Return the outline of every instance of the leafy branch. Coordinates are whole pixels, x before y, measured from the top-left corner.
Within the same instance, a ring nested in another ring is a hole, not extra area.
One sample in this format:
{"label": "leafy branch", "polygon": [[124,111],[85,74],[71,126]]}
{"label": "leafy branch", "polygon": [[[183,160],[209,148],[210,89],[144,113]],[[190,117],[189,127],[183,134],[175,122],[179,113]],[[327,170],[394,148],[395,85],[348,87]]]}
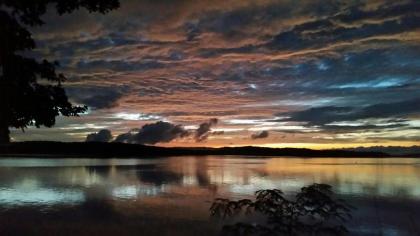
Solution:
{"label": "leafy branch", "polygon": [[247,215],[256,214],[260,214],[264,216],[265,220],[264,224],[255,223],[239,222],[232,225],[225,225],[223,229],[223,233],[229,235],[340,235],[349,232],[343,224],[351,218],[351,211],[353,207],[349,205],[344,201],[336,198],[331,186],[324,184],[315,184],[304,187],[297,193],[293,199],[287,199],[282,191],[277,189],[260,190],[255,193],[256,199],[255,201],[244,199],[236,201],[221,198],[215,199],[210,209],[211,215],[223,218],[237,216],[241,214]]}

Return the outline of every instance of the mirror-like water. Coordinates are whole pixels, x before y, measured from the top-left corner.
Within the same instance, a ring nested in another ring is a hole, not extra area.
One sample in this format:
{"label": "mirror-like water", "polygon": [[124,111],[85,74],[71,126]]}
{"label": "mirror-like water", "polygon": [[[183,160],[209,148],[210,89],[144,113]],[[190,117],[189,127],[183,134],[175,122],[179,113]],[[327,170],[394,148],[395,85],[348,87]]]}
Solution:
{"label": "mirror-like water", "polygon": [[278,188],[287,193],[293,193],[303,186],[316,182],[330,184],[339,195],[358,209],[353,212],[354,217],[348,225],[354,235],[419,235],[420,228],[417,224],[420,220],[420,159],[400,158],[377,159],[373,158],[271,158],[211,156],[207,157],[180,157],[145,159],[56,159],[6,158],[0,159],[0,234],[63,235],[146,235],[150,234],[163,235],[217,235],[223,222],[209,217],[208,208],[215,197],[225,197],[233,199],[251,197],[254,191],[261,189]]}

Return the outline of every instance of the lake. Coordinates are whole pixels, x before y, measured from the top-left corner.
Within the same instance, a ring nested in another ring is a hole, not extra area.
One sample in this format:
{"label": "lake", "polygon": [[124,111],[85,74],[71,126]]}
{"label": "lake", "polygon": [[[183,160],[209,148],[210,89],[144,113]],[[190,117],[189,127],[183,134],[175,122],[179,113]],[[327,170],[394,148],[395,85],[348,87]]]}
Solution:
{"label": "lake", "polygon": [[325,183],[331,185],[338,194],[349,203],[357,208],[353,212],[353,218],[347,225],[353,235],[419,235],[420,231],[420,179],[420,159],[408,158],[277,158],[213,156],[137,159],[122,159],[54,158],[0,158],[0,235],[179,235],[217,235],[225,221],[210,217],[209,208],[213,200],[218,197],[236,199],[251,198],[256,190],[278,188],[289,194],[297,192],[301,187],[314,183]]}

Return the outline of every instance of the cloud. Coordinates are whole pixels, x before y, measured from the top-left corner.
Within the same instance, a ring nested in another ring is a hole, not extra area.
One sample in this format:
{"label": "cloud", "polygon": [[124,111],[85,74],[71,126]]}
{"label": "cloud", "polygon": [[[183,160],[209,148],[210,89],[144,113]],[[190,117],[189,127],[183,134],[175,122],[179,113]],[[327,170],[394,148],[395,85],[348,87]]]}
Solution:
{"label": "cloud", "polygon": [[265,130],[266,131],[262,131],[257,133],[252,134],[251,137],[253,139],[263,139],[268,137],[269,136],[269,132]]}
{"label": "cloud", "polygon": [[328,44],[347,41],[348,42],[359,39],[368,38],[374,36],[379,36],[390,35],[414,30],[420,28],[420,17],[416,15],[420,8],[419,2],[410,2],[405,4],[385,4],[377,9],[369,11],[362,10],[358,7],[354,7],[334,15],[296,25],[291,29],[278,34],[267,44],[268,48],[290,50],[290,49],[317,48],[323,47]]}
{"label": "cloud", "polygon": [[224,135],[225,133],[226,132],[222,130],[220,131],[213,131],[212,130],[211,135]]}
{"label": "cloud", "polygon": [[[288,136],[286,142],[326,142],[322,137],[334,137],[330,142],[335,142],[338,133],[360,137],[369,130],[382,132],[380,137],[401,137],[420,121],[417,113],[385,113],[386,108],[370,107],[376,104],[392,104],[415,99],[420,88],[419,1],[410,0],[400,1],[379,0],[375,1],[304,0],[296,4],[294,0],[270,1],[237,0],[229,1],[147,1],[128,0],[121,3],[121,8],[105,16],[80,11],[64,16],[45,15],[46,25],[34,31],[38,47],[35,57],[61,61],[60,69],[69,79],[65,85],[72,102],[91,106],[90,114],[73,119],[65,119],[65,125],[57,123],[58,132],[47,130],[31,130],[28,139],[84,140],[92,128],[61,131],[69,124],[83,128],[88,124],[99,124],[95,129],[109,128],[119,133],[138,127],[149,117],[136,116],[139,110],[143,114],[155,114],[159,116],[149,122],[165,119],[173,123],[192,127],[214,117],[225,120],[251,120],[257,117],[272,118],[272,114],[280,112],[282,117],[289,116],[290,121],[235,124],[240,131],[217,137],[218,130],[231,128],[228,123],[207,132],[204,124],[196,136],[193,130],[187,141],[196,142],[211,136],[206,145],[213,146],[226,144],[227,137],[252,144],[248,130],[256,131],[268,130],[275,141],[277,134],[276,129],[297,133],[297,137]],[[140,130],[134,130],[119,138],[127,141]],[[313,132],[318,132],[319,139],[314,137]],[[378,135],[370,134],[381,141]]]}
{"label": "cloud", "polygon": [[325,127],[327,125],[333,126],[334,122],[353,121],[368,119],[380,119],[403,118],[407,118],[408,115],[420,114],[420,98],[391,103],[382,103],[358,107],[344,107],[332,106],[316,107],[305,110],[287,113],[278,113],[277,116],[288,116],[289,118],[282,119],[283,121],[304,122],[310,126],[321,126]]}
{"label": "cloud", "polygon": [[322,126],[324,130],[333,131],[331,132],[340,133],[353,132],[357,131],[360,132],[370,130],[392,130],[404,128],[411,128],[404,120],[396,121],[388,120],[384,120],[385,123],[382,123],[378,125],[372,124],[370,123],[375,123],[375,121],[370,121],[372,122],[367,121],[366,124],[362,123],[361,124],[357,122],[351,122],[347,125],[339,124],[335,124],[333,123]]}
{"label": "cloud", "polygon": [[67,87],[66,90],[71,100],[75,101],[77,103],[83,104],[93,109],[101,109],[112,108],[118,105],[118,100],[124,96],[126,90],[125,88],[117,87],[92,86],[87,86],[85,87]]}
{"label": "cloud", "polygon": [[207,139],[210,133],[211,129],[211,127],[217,124],[218,123],[218,119],[216,118],[212,118],[207,122],[201,123],[195,133],[195,138],[196,142],[201,142]]}
{"label": "cloud", "polygon": [[113,137],[111,131],[106,129],[103,129],[98,132],[92,133],[86,136],[86,142],[107,142],[111,141]]}
{"label": "cloud", "polygon": [[195,41],[196,39],[200,34],[201,33],[200,30],[197,25],[190,22],[187,22],[184,27],[185,27],[186,35],[186,40],[189,41]]}
{"label": "cloud", "polygon": [[286,115],[291,117],[286,119],[284,120],[286,121],[307,122],[308,125],[322,125],[336,121],[348,120],[348,115],[352,113],[355,108],[351,107],[344,107],[328,106],[321,107],[309,108],[309,109],[285,114],[281,113],[275,114],[278,116]]}
{"label": "cloud", "polygon": [[[316,16],[336,13],[342,7],[334,0],[325,0],[319,1],[311,0],[310,2],[302,1],[298,4],[288,4],[287,1],[273,1],[260,4],[254,1],[241,7],[237,7],[229,9],[217,10],[212,10],[204,12],[196,19],[192,22],[187,22],[185,27],[187,34],[190,38],[195,37],[200,33],[209,32],[217,33],[226,38],[232,39],[235,38],[240,40],[250,36],[264,37],[267,30],[273,25],[282,25],[282,21],[287,20],[295,16],[301,17],[309,13]],[[191,35],[192,30],[195,33]]]}
{"label": "cloud", "polygon": [[144,125],[143,127],[138,130],[133,130],[130,132],[119,135],[115,140],[115,142],[131,143],[136,144],[147,144],[166,143],[170,142],[175,139],[180,138],[187,137],[190,133],[186,130],[180,125],[175,125],[168,122],[158,121],[159,122]]}
{"label": "cloud", "polygon": [[95,60],[91,61],[81,60],[76,65],[77,69],[82,69],[93,70],[97,69],[119,71],[142,71],[151,69],[155,69],[164,67],[164,64],[161,63],[153,60],[143,61],[139,62],[139,61],[109,60]]}
{"label": "cloud", "polygon": [[119,135],[115,138],[114,142],[125,143],[132,143],[133,138],[136,132],[133,130],[127,133],[124,133]]}
{"label": "cloud", "polygon": [[[121,134],[115,138],[114,142],[118,142],[140,144],[146,144],[167,143],[179,138],[184,138],[190,136],[192,133],[180,125],[176,125],[171,123],[162,121],[157,121],[159,122],[144,125],[141,129],[134,129],[129,132]],[[194,132],[194,138],[196,142],[201,142],[207,139],[209,135],[221,135],[225,132],[221,131],[212,132],[211,128],[218,123],[218,118],[213,118],[208,121],[200,124],[198,128]]]}

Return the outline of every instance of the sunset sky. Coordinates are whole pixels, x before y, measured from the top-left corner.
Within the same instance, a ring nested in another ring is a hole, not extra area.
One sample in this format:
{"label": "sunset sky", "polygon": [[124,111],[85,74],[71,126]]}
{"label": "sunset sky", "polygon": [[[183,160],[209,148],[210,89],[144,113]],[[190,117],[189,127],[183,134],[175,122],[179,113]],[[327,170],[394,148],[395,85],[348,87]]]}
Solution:
{"label": "sunset sky", "polygon": [[30,128],[23,133],[19,130],[12,130],[12,138],[17,141],[28,140],[85,141],[87,135],[105,129],[110,130],[114,137],[125,142],[175,146],[231,146],[254,145],[274,147],[298,147],[321,148],[384,145],[415,145],[420,143],[420,1],[384,1],[292,0],[264,1],[246,0],[155,1],[121,0],[121,8],[104,15],[81,10],[69,15],[57,16],[53,10],[43,17],[46,25],[32,29],[38,48],[32,53],[34,57],[60,61],[59,70],[68,77],[65,87],[72,102],[89,106],[89,111],[80,117],[70,118],[59,117],[54,128]]}

